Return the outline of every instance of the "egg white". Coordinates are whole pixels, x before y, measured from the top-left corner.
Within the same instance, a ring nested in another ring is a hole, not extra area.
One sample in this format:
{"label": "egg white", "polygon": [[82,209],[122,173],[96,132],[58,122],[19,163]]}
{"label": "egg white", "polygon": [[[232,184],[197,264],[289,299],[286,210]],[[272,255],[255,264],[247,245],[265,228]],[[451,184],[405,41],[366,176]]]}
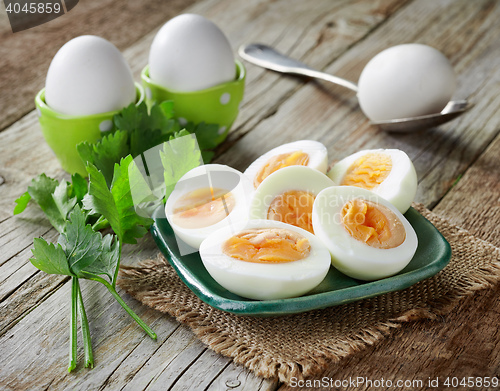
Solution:
{"label": "egg white", "polygon": [[276,171],[267,177],[254,192],[250,206],[250,219],[267,219],[269,207],[274,199],[285,192],[294,190],[308,192],[316,196],[322,190],[328,187],[335,185],[333,181],[324,174],[317,170],[306,166],[289,166]]}
{"label": "egg white", "polygon": [[309,157],[307,167],[313,168],[323,173],[326,173],[328,165],[328,153],[326,147],[320,142],[309,140],[301,140],[281,145],[265,153],[255,160],[244,172],[244,174],[249,177],[253,185],[255,177],[263,166],[265,165],[270,158],[281,154],[299,151],[306,153]]}
{"label": "egg white", "polygon": [[[203,263],[210,275],[222,286],[231,292],[246,298],[261,300],[270,300],[283,299],[302,295],[319,285],[326,275],[330,266],[330,255],[327,249],[318,238],[303,229],[285,224],[277,221],[263,220],[250,220],[245,223],[241,223],[234,226],[222,228],[209,236],[203,241],[200,247],[200,255]],[[297,232],[308,239],[311,247],[309,255],[305,259],[279,264],[246,262],[226,255],[222,252],[222,246],[229,238],[243,230],[252,228],[280,228]]]}
{"label": "egg white", "polygon": [[348,156],[334,165],[327,175],[337,184],[341,183],[347,171],[356,160],[366,154],[373,153],[377,153],[389,155],[392,161],[392,168],[389,174],[381,184],[370,190],[385,199],[395,206],[401,213],[405,213],[409,208],[415,197],[418,183],[417,176],[413,163],[405,152],[395,149],[375,149],[373,150],[363,150]]}
{"label": "egg white", "polygon": [[[166,216],[168,221],[177,237],[190,246],[196,249],[200,247],[201,242],[208,236],[216,230],[239,222],[248,220],[249,195],[253,189],[247,178],[240,172],[228,166],[215,164],[207,164],[195,168],[184,175],[177,183],[173,191],[167,200],[165,207]],[[212,225],[199,228],[186,228],[178,226],[172,218],[174,208],[177,200],[192,191],[210,186],[231,191],[234,198],[235,204],[231,212],[222,220]]]}
{"label": "egg white", "polygon": [[[397,273],[406,267],[413,257],[417,248],[418,242],[417,236],[413,228],[402,214],[390,203],[368,190],[350,186],[338,186],[325,189],[319,193],[314,203],[312,218],[315,235],[326,245],[330,252],[332,265],[343,273],[353,278],[370,281],[387,277]],[[349,201],[355,199],[363,199],[382,205],[390,209],[402,223],[407,236],[400,246],[388,249],[375,248],[351,236],[341,222],[341,212],[344,205]]]}

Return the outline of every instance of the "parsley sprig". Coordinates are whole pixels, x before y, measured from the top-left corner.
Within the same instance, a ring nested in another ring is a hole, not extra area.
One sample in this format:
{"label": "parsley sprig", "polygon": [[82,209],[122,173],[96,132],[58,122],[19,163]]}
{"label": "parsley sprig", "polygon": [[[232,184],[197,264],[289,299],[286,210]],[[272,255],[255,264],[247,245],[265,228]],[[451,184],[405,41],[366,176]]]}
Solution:
{"label": "parsley sprig", "polygon": [[[181,176],[204,161],[208,162],[213,156],[212,150],[220,139],[218,126],[201,123],[197,125],[189,123],[182,130],[178,121],[173,118],[173,105],[170,101],[153,106],[149,112],[144,103],[138,106],[131,104],[113,118],[114,128],[95,143],[81,143],[76,147],[87,168],[88,180],[77,174],[72,175],[71,181],[58,181],[43,174],[33,179],[26,192],[17,199],[14,214],[22,213],[32,200],[42,209],[49,221],[60,234],[56,244],[49,243],[42,238],[35,238],[30,261],[37,268],[49,274],[68,275],[72,280],[71,296],[70,351],[68,371],[75,369],[77,364],[77,322],[79,317],[85,356],[85,367],[94,367],[90,330],[84,306],[79,280],[83,278],[102,283],[124,309],[145,331],[151,338],[156,339],[156,334],[129,308],[115,290],[123,243],[134,244],[147,233],[152,221],[148,214],[151,210],[164,202]],[[156,154],[156,165],[164,169],[163,184],[149,176],[146,156],[151,157],[151,150]],[[135,161],[135,157],[140,157],[145,172],[141,172]],[[102,235],[99,231],[109,226],[114,234]],[[137,199],[143,200],[146,207],[138,208]]]}

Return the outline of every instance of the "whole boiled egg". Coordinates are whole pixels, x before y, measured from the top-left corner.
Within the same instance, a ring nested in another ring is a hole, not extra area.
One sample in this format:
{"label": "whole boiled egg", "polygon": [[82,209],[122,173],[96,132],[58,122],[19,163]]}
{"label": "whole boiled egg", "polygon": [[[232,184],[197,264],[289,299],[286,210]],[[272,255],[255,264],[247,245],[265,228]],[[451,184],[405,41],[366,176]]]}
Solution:
{"label": "whole boiled egg", "polygon": [[200,246],[200,255],[203,263],[210,275],[222,286],[231,292],[247,298],[259,300],[271,300],[288,298],[302,295],[319,285],[326,275],[331,264],[329,251],[318,238],[303,229],[276,221],[264,220],[251,220],[246,223],[216,231],[205,239]]}
{"label": "whole boiled egg", "polygon": [[330,251],[333,266],[343,273],[353,278],[370,281],[387,277],[397,273],[406,267],[413,257],[417,248],[418,243],[417,236],[413,228],[401,213],[390,203],[368,190],[350,186],[329,187],[318,194],[314,203],[312,217],[315,234],[327,247]]}
{"label": "whole boiled egg", "polygon": [[214,23],[200,15],[192,14],[182,14],[168,21],[157,33],[150,48],[149,61],[149,73],[152,81],[170,90],[186,92],[200,90],[233,80],[236,75],[234,55],[229,42],[225,35]]}
{"label": "whole boiled egg", "polygon": [[415,169],[410,159],[406,153],[400,150],[394,149],[375,149],[360,151],[349,156],[336,163],[328,173],[328,176],[337,184],[343,186],[354,186],[370,190],[393,204],[401,213],[405,213],[411,205],[415,197],[417,189],[417,177]]}
{"label": "whole boiled egg", "polygon": [[249,203],[248,196],[252,190],[251,185],[246,177],[240,172],[230,167],[216,164],[209,164],[194,168],[184,175],[176,184],[165,205],[165,210],[167,219],[177,237],[193,248],[198,249],[202,241],[209,235],[216,230],[248,219],[248,207]]}
{"label": "whole boiled egg", "polygon": [[86,35],[72,39],[60,48],[51,62],[47,75],[45,89],[45,99],[48,106],[59,113],[70,115],[89,115],[108,112],[122,109],[136,100],[136,91],[133,76],[129,66],[120,52],[112,43],[100,37],[90,35]]}
{"label": "whole boiled egg", "polygon": [[306,166],[317,170],[323,173],[326,173],[328,162],[328,155],[326,147],[320,142],[309,140],[301,140],[281,145],[267,152],[254,161],[243,173],[248,176],[256,189],[266,177],[274,172],[282,168],[295,165]]}
{"label": "whole boiled egg", "polygon": [[360,75],[357,94],[361,108],[366,115],[374,122],[381,121],[414,117],[440,112],[450,100],[455,90],[456,82],[455,73],[448,59],[439,51],[427,45],[413,43],[395,46],[382,51],[369,61]]}
{"label": "whole boiled egg", "polygon": [[329,179],[326,175],[315,169],[308,167],[298,165],[285,167],[269,175],[254,192],[250,208],[250,219],[266,219],[278,221],[293,225],[314,233],[312,223],[312,210],[315,197],[324,189],[334,185],[333,181]]}

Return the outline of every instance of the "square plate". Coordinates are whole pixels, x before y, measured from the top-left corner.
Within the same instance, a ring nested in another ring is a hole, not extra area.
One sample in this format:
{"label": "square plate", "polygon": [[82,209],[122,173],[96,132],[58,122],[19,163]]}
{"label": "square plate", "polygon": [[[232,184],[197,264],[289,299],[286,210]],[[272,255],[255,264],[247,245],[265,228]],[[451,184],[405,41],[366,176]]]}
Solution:
{"label": "square plate", "polygon": [[187,255],[181,256],[179,252],[176,237],[165,216],[164,207],[159,207],[153,215],[154,222],[151,231],[156,243],[160,250],[174,268],[184,283],[203,301],[215,308],[239,315],[256,316],[277,316],[293,314],[347,303],[384,294],[385,293],[404,289],[422,280],[434,275],[447,265],[451,257],[451,249],[449,244],[437,229],[426,219],[411,207],[404,215],[416,231],[419,243],[415,255],[406,268],[396,275],[383,279],[371,282],[366,282],[353,279],[331,267],[327,275],[321,284],[307,294],[297,298],[263,301],[258,301],[241,297],[230,292],[221,286],[209,275],[202,262],[198,252]]}

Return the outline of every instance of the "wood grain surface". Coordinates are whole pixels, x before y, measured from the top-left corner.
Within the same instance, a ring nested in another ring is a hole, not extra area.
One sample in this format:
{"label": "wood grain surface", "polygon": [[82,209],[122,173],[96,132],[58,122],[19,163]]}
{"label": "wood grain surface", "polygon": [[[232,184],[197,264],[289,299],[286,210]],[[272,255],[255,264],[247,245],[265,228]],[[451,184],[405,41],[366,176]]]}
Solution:
{"label": "wood grain surface", "polygon": [[[218,24],[228,36],[234,49],[243,43],[264,42],[319,69],[356,81],[366,61],[384,48],[403,42],[419,42],[432,45],[448,55],[458,75],[457,98],[469,97],[475,105],[466,115],[447,125],[421,133],[405,135],[386,134],[371,126],[361,112],[353,93],[327,84],[279,75],[247,64],[247,89],[241,112],[226,143],[219,147],[217,161],[243,170],[253,159],[278,144],[302,138],[320,140],[328,146],[331,162],[362,148],[398,148],[406,151],[414,161],[420,181],[417,200],[482,238],[500,246],[500,171],[497,164],[500,151],[500,44],[500,3],[489,0],[407,0],[315,1],[312,7],[310,2],[283,0],[268,1],[214,0],[190,1],[111,2],[86,0],[61,19],[14,35],[7,29],[4,18],[0,19],[0,130],[0,191],[0,356],[5,358],[0,369],[0,389],[109,389],[282,390],[291,389],[272,379],[262,379],[209,350],[173,318],[149,309],[120,292],[131,307],[158,333],[158,342],[151,341],[102,287],[90,281],[81,282],[91,327],[96,368],[89,370],[82,367],[83,350],[79,350],[79,365],[75,373],[67,374],[69,294],[70,285],[65,277],[45,275],[28,263],[33,238],[39,236],[54,241],[57,234],[34,206],[19,217],[12,217],[13,200],[23,193],[32,177],[42,172],[60,178],[65,176],[41,135],[33,108],[33,96],[43,84],[49,61],[61,45],[74,36],[89,33],[104,36],[122,49],[136,76],[147,61],[148,49],[158,27],[170,17],[183,11],[203,14]],[[500,337],[497,327],[500,310],[499,287],[464,299],[453,313],[437,321],[422,321],[403,326],[384,341],[329,368],[323,375],[339,379],[362,376],[373,379],[423,379],[450,376],[500,376]],[[124,264],[132,264],[157,252],[150,237],[125,249]]]}

